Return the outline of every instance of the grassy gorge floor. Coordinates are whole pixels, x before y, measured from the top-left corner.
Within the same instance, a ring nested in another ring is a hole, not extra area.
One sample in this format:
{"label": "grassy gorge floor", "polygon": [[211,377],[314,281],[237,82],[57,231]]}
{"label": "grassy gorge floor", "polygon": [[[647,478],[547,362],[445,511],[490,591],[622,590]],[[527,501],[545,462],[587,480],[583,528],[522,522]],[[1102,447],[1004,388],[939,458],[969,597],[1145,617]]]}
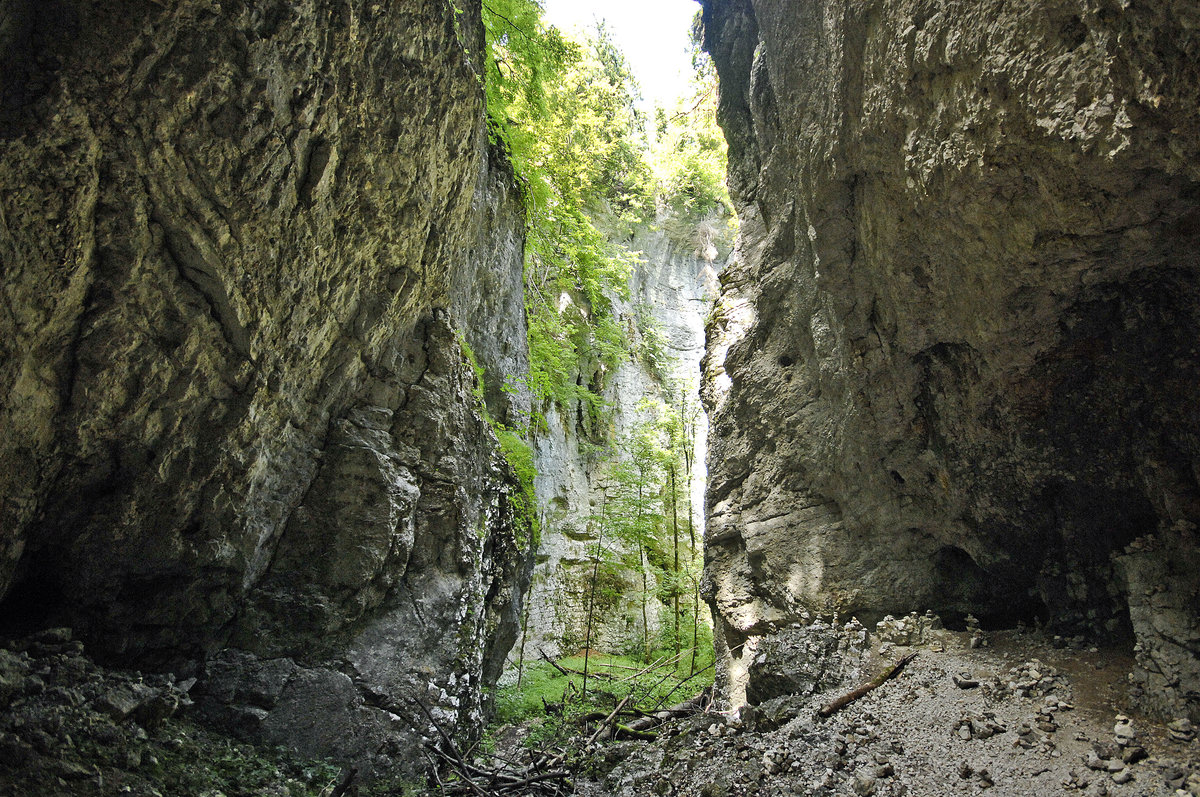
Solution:
{"label": "grassy gorge floor", "polygon": [[647,661],[630,657],[591,652],[589,656],[582,653],[553,662],[543,660],[523,667],[495,692],[495,728],[507,724],[528,723],[547,728],[562,724],[554,719],[577,721],[579,717],[613,709],[618,702],[627,698],[629,713],[656,710],[691,697],[713,683],[713,655],[711,649],[697,651],[694,657],[690,648],[677,652],[661,651]]}

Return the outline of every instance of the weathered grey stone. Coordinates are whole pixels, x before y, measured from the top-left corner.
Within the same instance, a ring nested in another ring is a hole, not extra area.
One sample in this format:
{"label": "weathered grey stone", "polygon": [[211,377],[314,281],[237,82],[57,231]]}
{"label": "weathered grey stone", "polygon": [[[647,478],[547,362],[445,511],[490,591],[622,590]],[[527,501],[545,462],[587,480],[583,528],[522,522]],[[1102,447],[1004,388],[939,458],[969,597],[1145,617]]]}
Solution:
{"label": "weathered grey stone", "polygon": [[[1059,628],[1118,637],[1131,633],[1122,582],[1109,558],[1134,538],[1200,513],[1195,385],[1200,383],[1200,202],[1200,55],[1195,4],[1179,0],[1107,5],[1081,0],[1055,0],[1031,14],[998,1],[945,7],[916,0],[785,2],[777,0],[709,0],[704,3],[705,42],[721,75],[721,120],[730,144],[730,183],[738,201],[742,235],[710,326],[705,391],[711,419],[707,582],[723,651],[809,609],[837,608],[868,619],[930,608],[951,619],[973,611],[986,623],[1038,618]],[[1187,580],[1166,586],[1188,594]]]}
{"label": "weathered grey stone", "polygon": [[119,722],[129,717],[140,704],[140,697],[135,695],[130,687],[126,685],[121,685],[109,690],[96,701],[96,706],[99,711]]}
{"label": "weathered grey stone", "polygon": [[483,372],[484,397],[489,413],[499,422],[519,429],[528,425],[531,408],[531,395],[523,377],[530,372],[524,289],[524,206],[507,158],[496,148],[491,148],[481,168],[474,204],[472,242],[468,255],[452,272],[450,312]]}
{"label": "weathered grey stone", "polygon": [[307,755],[324,754],[343,760],[361,760],[372,750],[364,749],[368,744],[378,748],[380,738],[385,736],[386,728],[381,728],[381,712],[363,705],[361,696],[348,676],[331,670],[299,670],[286,687],[278,705],[263,721],[261,737],[270,743],[288,747]]}
{"label": "weathered grey stone", "polygon": [[20,767],[33,756],[34,750],[32,746],[18,738],[13,734],[5,732],[0,734],[0,764],[12,768]]}
{"label": "weathered grey stone", "polygon": [[28,660],[13,652],[0,648],[0,707],[6,707],[13,698],[20,695],[26,688],[27,676],[30,670]]}
{"label": "weathered grey stone", "polygon": [[207,697],[219,704],[246,703],[264,708],[274,707],[288,681],[296,670],[296,666],[291,659],[261,659],[244,651],[230,649],[222,651],[207,662],[203,690]]}
{"label": "weathered grey stone", "polygon": [[830,689],[860,675],[868,650],[866,632],[861,628],[841,627],[818,620],[808,625],[797,625],[759,637],[750,637],[745,644],[749,661],[745,688],[746,702],[757,705],[773,698],[788,695],[808,695]]}
{"label": "weathered grey stone", "polygon": [[[434,685],[451,733],[472,733],[480,726],[483,687],[495,678],[514,636],[527,572],[517,539],[529,534],[510,504],[516,483],[481,412],[448,308],[471,314],[475,345],[502,369],[524,369],[524,330],[510,320],[513,302],[478,301],[491,283],[520,286],[522,217],[510,173],[487,144],[481,87],[471,59],[483,49],[479,2],[285,2],[61,3],[3,0],[0,63],[6,77],[0,112],[0,431],[0,597],[5,624],[29,628],[66,617],[97,656],[145,666],[182,666],[233,646],[251,656],[211,686],[204,699],[225,706],[243,727],[280,735],[286,717],[301,723],[317,684],[333,685],[327,725],[304,736],[310,754],[374,750],[390,737],[393,721],[362,699],[401,704]],[[285,659],[298,668],[280,684]]]}
{"label": "weathered grey stone", "polygon": [[1137,638],[1135,649],[1137,666],[1133,674],[1134,697],[1142,707],[1164,718],[1185,718],[1200,723],[1200,543],[1192,524],[1180,523],[1157,534],[1137,539],[1116,559],[1128,597],[1130,615]]}

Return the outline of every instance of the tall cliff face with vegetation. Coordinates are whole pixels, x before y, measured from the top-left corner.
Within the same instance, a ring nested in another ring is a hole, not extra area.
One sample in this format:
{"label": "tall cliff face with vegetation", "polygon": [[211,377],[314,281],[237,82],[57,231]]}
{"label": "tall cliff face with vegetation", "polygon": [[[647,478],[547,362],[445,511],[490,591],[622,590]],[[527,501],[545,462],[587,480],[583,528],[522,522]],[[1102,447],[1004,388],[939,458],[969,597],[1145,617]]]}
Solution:
{"label": "tall cliff face with vegetation", "polygon": [[1200,633],[1197,523],[1200,519],[1200,422],[1194,393],[1200,381],[1200,223],[1200,46],[1196,5],[1169,0],[1132,4],[1067,0],[1039,5],[1036,13],[997,2],[705,0],[705,41],[720,71],[722,122],[730,144],[730,180],[742,220],[742,234],[710,332],[705,391],[712,418],[707,577],[731,694],[739,698],[757,645],[804,610],[853,612],[864,618],[930,608],[952,619],[971,611],[989,623],[1041,622],[1060,633],[1135,640],[1143,704],[1175,716],[1200,713]]}
{"label": "tall cliff face with vegetation", "polygon": [[525,339],[519,305],[474,304],[481,281],[519,282],[524,218],[502,156],[488,146],[478,57],[484,42],[478,4],[331,2],[41,3],[5,0],[0,7],[4,92],[0,118],[0,385],[0,617],[7,634],[51,624],[71,625],[95,654],[110,661],[195,673],[206,712],[255,737],[346,758],[419,760],[417,734],[430,732],[410,701],[424,701],[448,729],[479,728],[483,685],[495,678],[516,630],[529,523],[512,508],[520,487],[486,421],[454,322],[494,333],[477,349],[488,363],[522,362]]}
{"label": "tall cliff face with vegetation", "polygon": [[567,655],[581,648],[639,655],[677,643],[689,648],[694,637],[709,640],[707,608],[694,600],[701,565],[703,525],[703,454],[707,424],[698,401],[699,366],[704,344],[703,320],[715,294],[705,272],[713,268],[692,244],[676,242],[662,229],[653,230],[642,226],[630,244],[644,259],[631,273],[628,299],[616,302],[617,315],[636,338],[630,353],[606,376],[604,422],[599,441],[579,421],[578,407],[548,410],[545,428],[534,437],[538,468],[537,487],[542,534],[523,626],[527,636],[512,654],[535,660],[541,652]]}
{"label": "tall cliff face with vegetation", "polygon": [[638,106],[636,85],[622,54],[602,26],[574,40],[542,26],[532,3],[514,0],[486,11],[492,45],[488,53],[489,101],[493,135],[509,149],[522,186],[529,224],[524,285],[529,337],[529,376],[483,368],[489,387],[523,402],[504,422],[503,436],[527,459],[540,542],[522,641],[512,655],[516,662],[588,648],[642,655],[680,638],[707,638],[707,620],[696,621],[701,502],[692,487],[703,482],[695,447],[703,444],[697,390],[703,340],[702,321],[710,302],[712,278],[730,248],[733,222],[724,186],[724,143],[716,124],[713,73],[697,75],[697,95],[670,114],[659,110],[652,121]]}

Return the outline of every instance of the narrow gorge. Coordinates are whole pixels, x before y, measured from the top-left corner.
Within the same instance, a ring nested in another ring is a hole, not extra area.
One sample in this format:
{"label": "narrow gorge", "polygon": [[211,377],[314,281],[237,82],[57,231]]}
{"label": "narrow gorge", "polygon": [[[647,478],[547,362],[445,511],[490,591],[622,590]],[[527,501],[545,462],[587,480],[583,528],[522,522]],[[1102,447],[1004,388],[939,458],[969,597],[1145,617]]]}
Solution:
{"label": "narrow gorge", "polygon": [[[647,116],[625,59],[602,26],[578,41],[546,25],[533,0],[0,0],[0,795],[675,794],[679,795],[1200,794],[1200,314],[1200,7],[1190,0],[1054,0],[1033,4],[915,0],[701,0],[694,28],[694,98]],[[900,662],[889,680],[844,710],[828,702]],[[695,696],[667,723],[640,717]]]}

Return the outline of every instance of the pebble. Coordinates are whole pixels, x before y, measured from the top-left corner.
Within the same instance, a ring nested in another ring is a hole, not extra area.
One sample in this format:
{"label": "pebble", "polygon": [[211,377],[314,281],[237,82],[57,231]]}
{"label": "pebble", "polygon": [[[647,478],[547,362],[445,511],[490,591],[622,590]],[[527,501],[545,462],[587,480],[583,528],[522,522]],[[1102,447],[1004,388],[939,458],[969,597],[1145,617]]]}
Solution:
{"label": "pebble", "polygon": [[972,738],[981,739],[986,739],[998,734],[1003,733],[1007,731],[1007,727],[996,721],[993,712],[984,712],[983,716],[973,716],[959,721],[966,722],[970,729]]}
{"label": "pebble", "polygon": [[53,772],[61,778],[68,780],[83,780],[91,778],[96,772],[93,768],[77,762],[71,761],[58,761],[53,764]]}

